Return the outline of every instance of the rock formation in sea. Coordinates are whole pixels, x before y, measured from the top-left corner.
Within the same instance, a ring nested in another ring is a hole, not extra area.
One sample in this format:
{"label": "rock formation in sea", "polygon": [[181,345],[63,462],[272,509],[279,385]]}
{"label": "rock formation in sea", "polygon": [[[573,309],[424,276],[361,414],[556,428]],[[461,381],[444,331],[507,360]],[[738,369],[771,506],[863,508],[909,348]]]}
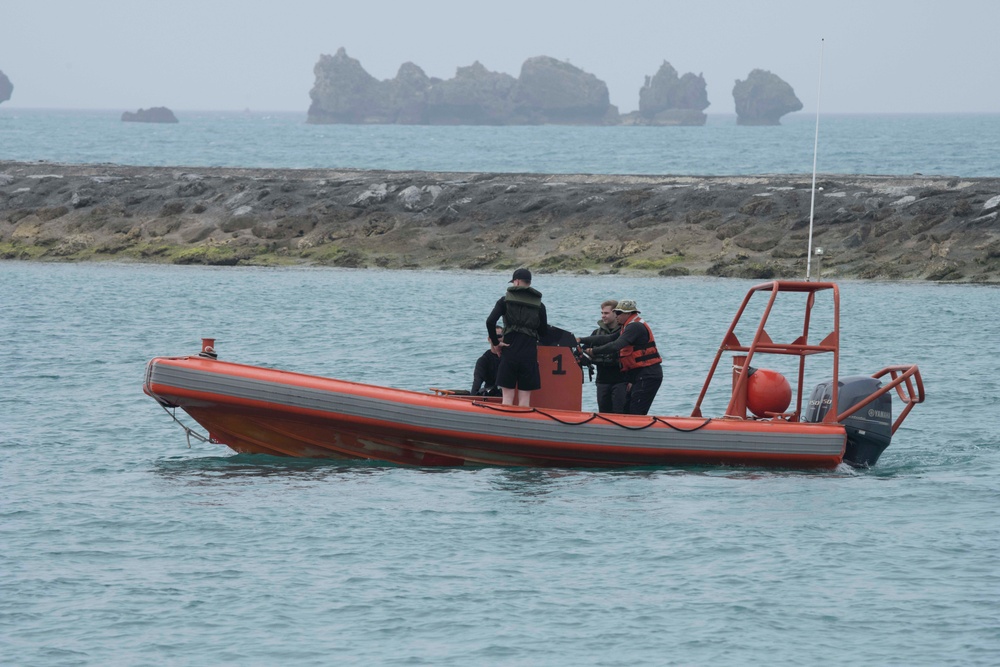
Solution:
{"label": "rock formation in sea", "polygon": [[124,112],[121,117],[121,121],[128,122],[165,123],[178,123],[178,120],[170,109],[166,107],[152,107],[148,109],[140,109],[136,112]]}
{"label": "rock formation in sea", "polygon": [[13,91],[13,85],[9,79],[1,69],[0,71],[0,103],[1,103],[10,99]]}
{"label": "rock formation in sea", "polygon": [[792,87],[778,76],[766,70],[753,69],[745,81],[736,80],[733,90],[738,125],[779,125],[781,116],[791,112],[800,111],[804,106],[796,96]]}
{"label": "rock formation in sea", "polygon": [[519,78],[489,70],[478,61],[467,67],[459,67],[454,78],[446,80],[427,76],[419,66],[409,62],[403,64],[394,79],[379,81],[364,70],[359,61],[348,56],[343,47],[334,56],[322,55],[314,68],[315,79],[307,121],[311,123],[388,123],[450,125],[565,124],[613,124],[618,122],[617,108],[610,104],[607,86],[595,76],[567,63],[543,56],[529,58],[523,65]]}
{"label": "rock formation in sea", "polygon": [[585,72],[569,63],[545,56],[539,56],[525,60],[512,94],[512,122],[519,124],[579,124],[594,125],[618,123],[618,109],[610,104],[607,85],[592,74]]}
{"label": "rock formation in sea", "polygon": [[364,70],[359,61],[348,56],[344,48],[340,48],[334,56],[322,55],[314,67],[315,83],[310,95],[313,101],[308,112],[308,123],[396,123],[395,117],[389,117],[387,87]]}
{"label": "rock formation in sea", "polygon": [[432,79],[418,66],[410,61],[401,65],[395,78],[388,82],[388,107],[394,110],[392,122],[403,124],[427,124],[427,96],[433,82],[440,82],[440,79]]}
{"label": "rock formation in sea", "polygon": [[665,60],[655,75],[646,77],[645,82],[639,93],[639,110],[623,117],[623,123],[639,125],[704,125],[707,119],[704,111],[709,105],[704,77],[700,74],[687,73],[682,76]]}
{"label": "rock formation in sea", "polygon": [[[504,73],[492,72],[476,60],[471,66],[457,68],[455,77],[447,80],[428,80],[428,87],[425,96],[425,110],[423,123],[438,125],[508,125],[511,114],[511,95],[517,83],[516,78]],[[415,106],[420,101],[410,97],[411,104]]]}

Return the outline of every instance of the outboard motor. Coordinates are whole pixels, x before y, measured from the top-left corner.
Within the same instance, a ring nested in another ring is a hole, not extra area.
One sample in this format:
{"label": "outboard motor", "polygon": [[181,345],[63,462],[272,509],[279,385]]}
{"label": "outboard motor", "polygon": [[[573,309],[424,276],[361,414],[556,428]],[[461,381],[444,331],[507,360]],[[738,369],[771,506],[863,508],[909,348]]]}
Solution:
{"label": "outboard motor", "polygon": [[[890,444],[892,432],[891,391],[879,397],[843,421],[847,435],[847,444],[843,461],[854,467],[865,467],[874,465],[882,453]],[[837,415],[862,401],[882,387],[882,381],[868,376],[852,376],[839,379]],[[818,384],[813,391],[803,419],[807,422],[821,422],[826,415],[832,403],[832,380]]]}

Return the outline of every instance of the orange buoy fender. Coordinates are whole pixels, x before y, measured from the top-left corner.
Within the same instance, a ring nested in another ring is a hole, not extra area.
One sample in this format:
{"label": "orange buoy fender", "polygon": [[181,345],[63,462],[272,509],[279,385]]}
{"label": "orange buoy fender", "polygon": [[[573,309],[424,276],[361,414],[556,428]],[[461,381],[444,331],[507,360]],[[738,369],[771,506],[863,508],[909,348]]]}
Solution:
{"label": "orange buoy fender", "polygon": [[790,404],[792,395],[790,383],[785,376],[776,371],[768,369],[753,369],[748,377],[747,396],[747,406],[754,415],[761,418],[768,416],[767,413],[777,414],[785,412]]}

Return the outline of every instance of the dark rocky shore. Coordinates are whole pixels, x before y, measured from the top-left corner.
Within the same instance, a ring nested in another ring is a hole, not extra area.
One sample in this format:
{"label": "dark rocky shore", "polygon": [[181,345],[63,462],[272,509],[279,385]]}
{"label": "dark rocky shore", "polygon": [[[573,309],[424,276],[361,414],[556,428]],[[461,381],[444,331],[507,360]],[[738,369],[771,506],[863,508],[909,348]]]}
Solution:
{"label": "dark rocky shore", "polygon": [[[805,276],[811,188],[810,175],[702,177],[464,173],[157,167],[0,162],[0,258],[43,261],[118,260],[185,264],[242,265],[310,264],[349,267],[507,269],[524,264],[539,272],[611,272],[763,278]],[[912,177],[822,175],[817,179],[814,243],[824,253],[813,261],[813,277],[1000,282],[1000,178]]]}

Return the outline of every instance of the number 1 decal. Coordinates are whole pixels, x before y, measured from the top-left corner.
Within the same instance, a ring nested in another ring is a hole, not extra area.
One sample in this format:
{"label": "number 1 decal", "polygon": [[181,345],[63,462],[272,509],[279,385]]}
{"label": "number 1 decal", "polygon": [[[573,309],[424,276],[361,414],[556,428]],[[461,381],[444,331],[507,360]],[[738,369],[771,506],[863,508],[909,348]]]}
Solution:
{"label": "number 1 decal", "polygon": [[552,358],[552,360],[556,365],[556,369],[551,373],[554,375],[565,375],[567,372],[563,368],[563,355],[559,354]]}

